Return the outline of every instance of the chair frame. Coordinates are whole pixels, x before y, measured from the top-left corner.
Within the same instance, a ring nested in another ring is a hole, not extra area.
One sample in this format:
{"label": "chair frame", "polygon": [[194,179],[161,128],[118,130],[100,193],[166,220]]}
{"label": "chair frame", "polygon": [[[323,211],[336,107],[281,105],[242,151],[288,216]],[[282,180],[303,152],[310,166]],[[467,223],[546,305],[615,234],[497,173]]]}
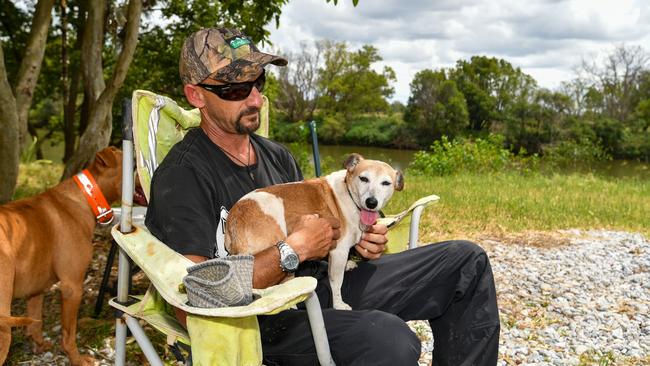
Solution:
{"label": "chair frame", "polygon": [[[123,115],[122,131],[123,135],[122,148],[123,152],[122,189],[122,198],[119,231],[123,233],[129,233],[133,231],[132,216],[134,185],[134,153],[132,107],[130,100],[125,100],[122,107]],[[163,362],[136,318],[116,308],[115,353],[115,365],[120,366],[126,365],[126,346],[127,328],[131,332],[150,364],[154,366],[162,366]],[[316,293],[312,292],[305,302],[318,358],[320,365],[331,366],[335,365],[331,355],[321,307]],[[119,248],[117,291],[115,302],[121,305],[127,305],[129,301],[130,260],[123,249]]]}

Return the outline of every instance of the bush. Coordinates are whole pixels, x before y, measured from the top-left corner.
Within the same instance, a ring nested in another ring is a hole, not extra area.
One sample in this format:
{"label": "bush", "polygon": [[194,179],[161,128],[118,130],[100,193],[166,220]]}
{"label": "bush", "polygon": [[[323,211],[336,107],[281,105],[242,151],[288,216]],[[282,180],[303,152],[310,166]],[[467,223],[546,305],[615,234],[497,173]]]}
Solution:
{"label": "bush", "polygon": [[292,123],[288,122],[283,122],[282,121],[275,123],[271,124],[270,137],[274,140],[282,142],[304,142],[308,140],[309,134],[309,129],[306,123],[302,121]]}
{"label": "bush", "polygon": [[637,132],[625,131],[622,144],[622,150],[621,157],[631,159],[635,159],[647,162],[650,162],[650,131]]}
{"label": "bush", "polygon": [[395,115],[391,116],[371,117],[362,117],[350,122],[350,127],[344,136],[346,143],[355,145],[378,146],[391,146],[397,134],[400,130],[400,125],[404,123]]}
{"label": "bush", "polygon": [[591,168],[594,163],[607,160],[611,160],[611,156],[605,151],[599,143],[595,143],[585,137],[578,141],[572,140],[565,140],[544,149],[544,161],[554,168],[581,167]]}
{"label": "bush", "polygon": [[317,124],[317,133],[320,139],[323,143],[336,144],[340,143],[345,133],[346,129],[346,124],[342,116],[338,114],[334,115],[325,115],[321,123]]}
{"label": "bush", "polygon": [[[474,142],[460,138],[451,141],[445,136],[431,145],[430,151],[420,151],[415,154],[409,170],[418,173],[439,176],[449,175],[461,172],[495,172],[507,168],[528,168],[537,166],[538,160],[536,155],[524,159],[516,156],[511,152],[503,147],[504,136],[500,135],[490,135],[486,138],[477,138]],[[521,152],[522,156],[526,152]]]}

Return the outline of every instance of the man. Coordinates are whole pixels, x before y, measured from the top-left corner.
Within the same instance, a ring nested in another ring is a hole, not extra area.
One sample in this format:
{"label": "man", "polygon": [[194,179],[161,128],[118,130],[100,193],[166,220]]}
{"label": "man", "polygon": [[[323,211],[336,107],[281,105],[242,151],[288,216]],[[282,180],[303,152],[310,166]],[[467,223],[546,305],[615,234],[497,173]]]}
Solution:
{"label": "man", "polygon": [[[331,294],[322,261],[339,236],[338,223],[313,216],[305,216],[298,229],[285,239],[290,251],[294,251],[302,262],[298,275],[308,273],[319,278],[318,291],[332,354],[337,365],[416,365],[420,355],[420,342],[404,321],[416,319],[429,320],[435,340],[434,365],[495,365],[498,351],[499,323],[495,289],[489,259],[481,248],[470,242],[452,241],[425,246],[398,254],[383,256],[387,227],[374,224],[354,248],[366,260],[355,269],[346,273],[342,291],[343,298],[354,310],[335,310],[331,308]],[[230,207],[243,195],[254,189],[272,184],[302,180],[302,175],[292,156],[280,145],[252,133],[258,128],[266,64],[286,66],[286,59],[260,52],[245,35],[234,29],[204,29],[193,34],[186,41],[181,52],[180,71],[187,100],[201,112],[201,127],[191,130],[181,142],[175,145],[154,174],[146,224],[153,234],[172,248],[196,262],[227,254],[223,245],[223,225]],[[305,309],[297,309],[259,318],[265,365],[305,365],[318,364]],[[287,268],[283,268],[279,248],[272,247],[254,256],[253,287],[262,288],[279,283],[287,274]]]}

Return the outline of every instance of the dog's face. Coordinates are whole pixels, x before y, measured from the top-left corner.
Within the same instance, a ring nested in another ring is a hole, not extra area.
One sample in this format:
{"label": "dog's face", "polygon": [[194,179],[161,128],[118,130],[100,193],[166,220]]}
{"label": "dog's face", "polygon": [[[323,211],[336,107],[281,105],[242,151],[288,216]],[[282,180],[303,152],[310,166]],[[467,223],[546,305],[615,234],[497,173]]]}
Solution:
{"label": "dog's face", "polygon": [[110,203],[120,198],[121,194],[122,172],[122,152],[114,147],[110,146],[97,152],[93,160],[87,168],[94,177],[101,189],[108,202]]}
{"label": "dog's face", "polygon": [[358,154],[351,154],[345,161],[344,166],[347,171],[346,176],[346,183],[349,191],[355,203],[361,210],[361,220],[364,225],[372,225],[378,216],[378,211],[382,209],[391,197],[395,190],[401,191],[404,185],[403,176],[401,172],[392,168],[391,166],[383,162],[375,160],[367,160]]}

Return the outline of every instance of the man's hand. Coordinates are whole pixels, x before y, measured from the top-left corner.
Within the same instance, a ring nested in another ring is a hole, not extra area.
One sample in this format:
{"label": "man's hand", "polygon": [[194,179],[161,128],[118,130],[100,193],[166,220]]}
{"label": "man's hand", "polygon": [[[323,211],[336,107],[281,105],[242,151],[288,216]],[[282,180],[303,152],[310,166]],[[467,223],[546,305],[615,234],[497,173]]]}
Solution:
{"label": "man's hand", "polygon": [[359,254],[361,256],[367,259],[378,259],[383,253],[388,240],[386,235],[388,230],[386,225],[379,224],[375,224],[370,226],[367,231],[363,233],[361,239],[358,244],[355,245],[355,249]]}
{"label": "man's hand", "polygon": [[293,249],[299,257],[301,263],[306,260],[321,259],[328,255],[329,251],[336,247],[336,241],[340,236],[340,221],[331,217],[321,218],[317,215],[304,215],[294,230],[292,234],[287,237],[286,241]]}

